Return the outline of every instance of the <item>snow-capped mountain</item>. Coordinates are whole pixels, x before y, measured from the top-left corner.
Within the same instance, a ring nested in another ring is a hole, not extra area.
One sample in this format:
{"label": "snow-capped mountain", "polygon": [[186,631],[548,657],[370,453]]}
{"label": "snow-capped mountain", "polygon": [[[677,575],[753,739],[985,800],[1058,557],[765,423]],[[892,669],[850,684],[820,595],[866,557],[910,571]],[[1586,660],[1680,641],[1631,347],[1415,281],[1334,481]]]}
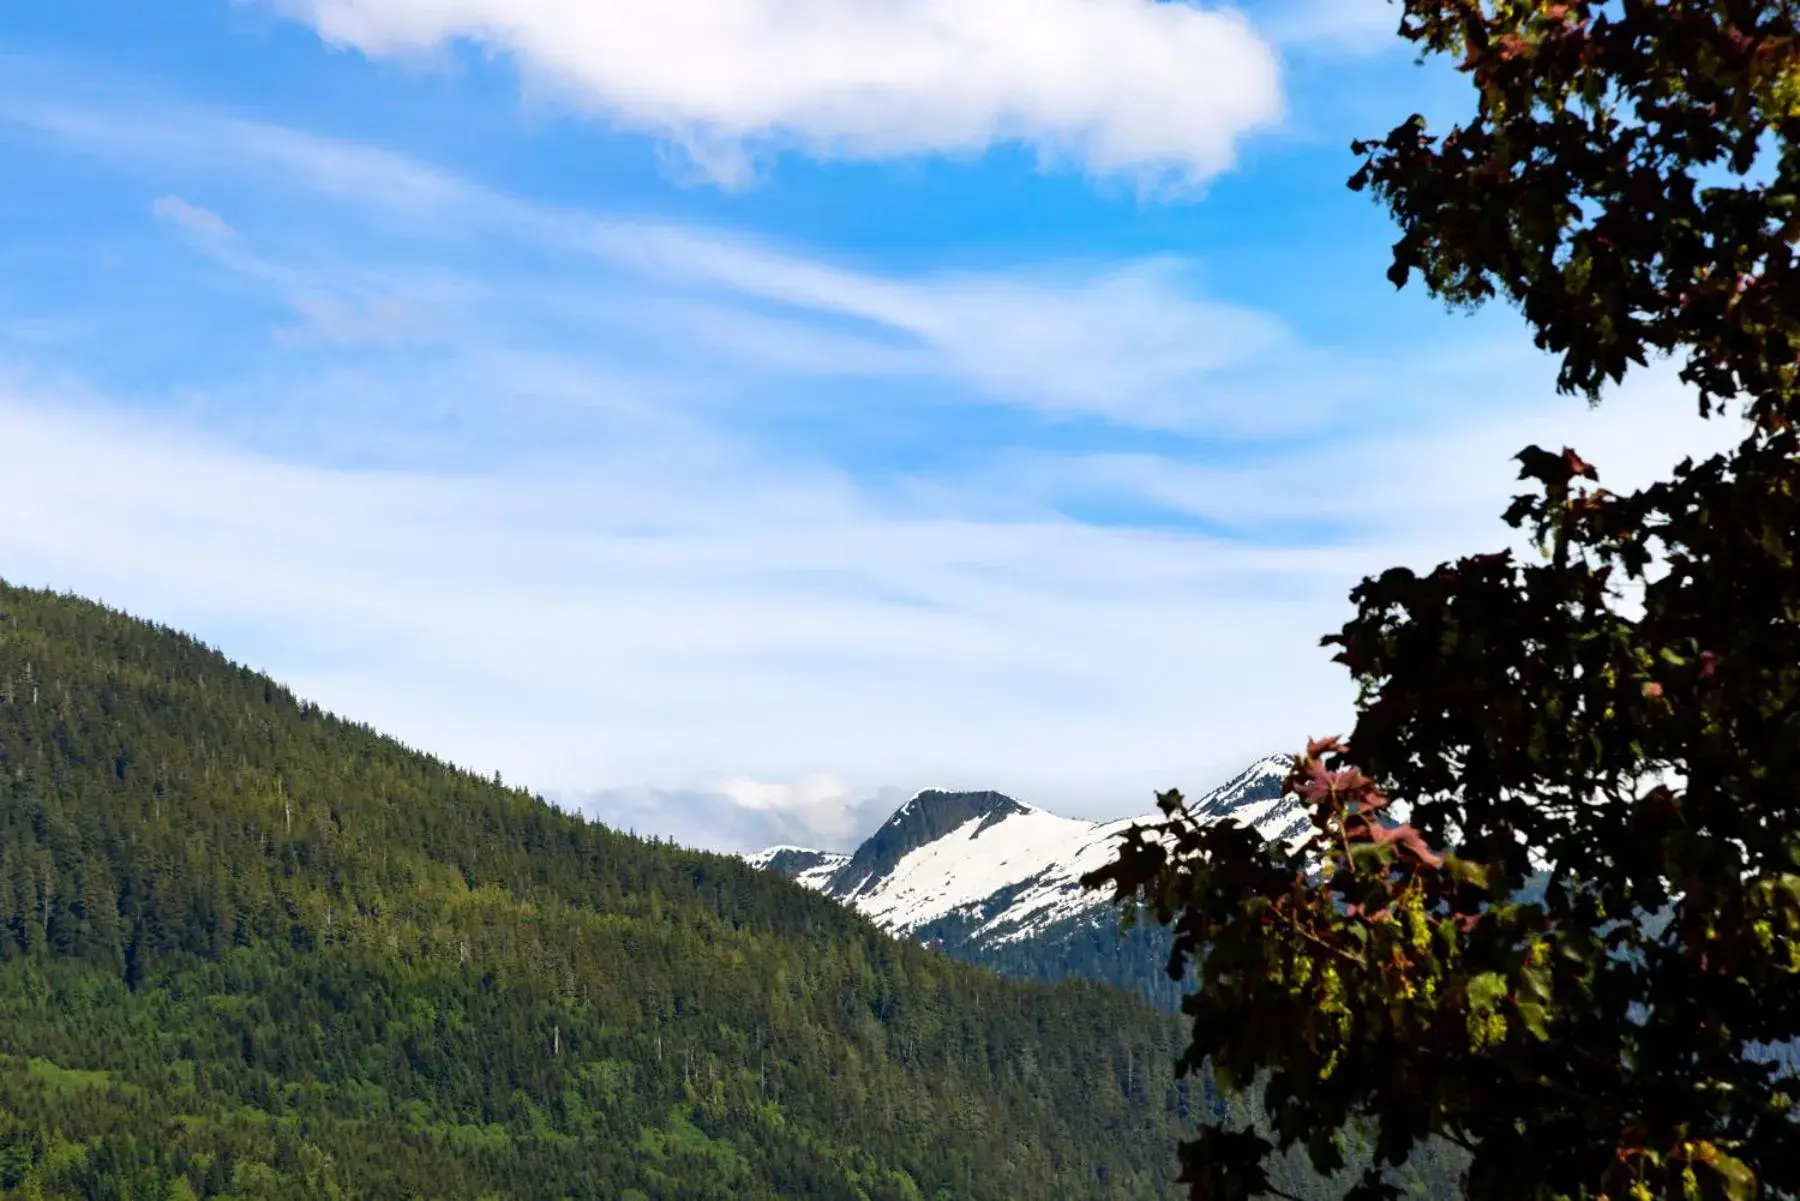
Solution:
{"label": "snow-capped mountain", "polygon": [[[1160,814],[1103,823],[1059,816],[998,793],[927,790],[909,800],[852,855],[778,846],[750,856],[751,863],[778,872],[854,906],[884,928],[1010,973],[1053,978],[1076,974],[1139,987],[1167,1001],[1168,986],[1155,984],[1165,955],[1154,932],[1140,930],[1122,944],[1116,934],[1116,914],[1106,897],[1081,889],[1080,878],[1113,858],[1119,833],[1135,822],[1160,821]],[[1274,840],[1293,841],[1309,832],[1307,814],[1280,790],[1290,761],[1286,756],[1265,758],[1189,805],[1198,815],[1215,820],[1233,818]]]}

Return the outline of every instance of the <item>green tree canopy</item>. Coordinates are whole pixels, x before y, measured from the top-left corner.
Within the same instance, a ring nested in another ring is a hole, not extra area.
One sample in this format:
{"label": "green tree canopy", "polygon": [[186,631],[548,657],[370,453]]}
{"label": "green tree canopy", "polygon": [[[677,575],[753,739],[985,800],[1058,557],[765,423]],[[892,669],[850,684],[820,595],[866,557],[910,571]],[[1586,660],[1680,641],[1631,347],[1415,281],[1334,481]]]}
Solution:
{"label": "green tree canopy", "polygon": [[1357,720],[1347,742],[1316,741],[1298,758],[1287,788],[1313,803],[1315,837],[1293,852],[1233,826],[1201,827],[1166,793],[1163,824],[1128,835],[1117,860],[1090,881],[1148,905],[1176,931],[1171,972],[1198,965],[1187,1067],[1209,1062],[1228,1083],[1263,1078],[1266,1131],[1204,1127],[1183,1153],[1193,1195],[1234,1199],[1268,1191],[1263,1167],[1276,1147],[1304,1146],[1319,1168],[1337,1166],[1339,1131],[1373,1128],[1377,1163],[1350,1190],[1359,1199],[1393,1194],[1384,1172],[1432,1136],[1465,1146],[1472,1199],[1800,1196],[1800,1117],[1791,1047],[1800,1033],[1800,442],[1795,433],[1800,337],[1800,3],[1747,0],[1406,0],[1399,32],[1428,55],[1450,58],[1476,89],[1474,116],[1440,135],[1417,116],[1356,149],[1363,162],[1350,184],[1378,196],[1401,226],[1391,274],[1458,306],[1508,299],[1561,364],[1560,387],[1598,401],[1607,383],[1659,358],[1673,360],[1714,419],[1743,421],[1742,443],[1632,495],[1612,493],[1576,451],[1520,453],[1525,490],[1505,515],[1543,554],[1478,554],[1421,574],[1394,568],[1355,589],[1356,616],[1327,642],[1360,685]]}

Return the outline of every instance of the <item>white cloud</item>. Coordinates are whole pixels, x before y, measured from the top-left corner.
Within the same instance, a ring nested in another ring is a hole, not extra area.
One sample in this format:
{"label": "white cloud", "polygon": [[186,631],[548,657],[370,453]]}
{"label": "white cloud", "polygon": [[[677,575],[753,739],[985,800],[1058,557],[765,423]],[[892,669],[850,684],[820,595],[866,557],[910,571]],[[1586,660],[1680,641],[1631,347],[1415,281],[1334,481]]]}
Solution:
{"label": "white cloud", "polygon": [[791,146],[819,158],[868,160],[927,154],[971,154],[1005,143],[1027,145],[1048,161],[1072,161],[1096,176],[1128,178],[1145,187],[1192,187],[1230,167],[1238,139],[1281,120],[1280,70],[1273,54],[1238,13],[1176,0],[599,0],[273,0],[329,40],[377,57],[428,55],[458,41],[512,57],[532,84],[569,98],[622,127],[654,133],[679,145],[703,173],[723,184],[742,184],[752,176],[758,151]]}
{"label": "white cloud", "polygon": [[299,320],[276,331],[279,338],[289,342],[323,341],[348,346],[393,346],[422,331],[426,323],[419,310],[409,302],[389,296],[378,296],[361,303],[332,295],[309,294],[294,297],[292,303]]}
{"label": "white cloud", "polygon": [[[1059,416],[1090,415],[1125,425],[1172,429],[1237,427],[1259,415],[1218,388],[1223,378],[1293,343],[1291,333],[1270,314],[1197,296],[1178,260],[1156,260],[1097,268],[907,276],[844,269],[726,236],[660,226],[641,225],[578,239],[583,244],[653,276],[713,286],[741,298],[772,302],[796,312],[857,322],[865,335],[859,343],[838,335],[839,356],[811,358],[819,373],[933,374],[963,384],[992,402]],[[766,328],[736,344],[747,354],[793,357],[792,338],[768,337]]]}
{"label": "white cloud", "polygon": [[236,237],[236,231],[219,215],[207,209],[194,205],[178,196],[169,195],[156,199],[151,208],[157,217],[170,222],[199,242],[218,245],[228,243]]}
{"label": "white cloud", "polygon": [[[321,137],[299,130],[166,102],[162,95],[121,86],[99,91],[73,87],[64,73],[29,58],[0,56],[0,124],[45,137],[57,146],[74,146],[154,175],[219,175],[250,189],[275,178],[321,196],[403,212],[415,217],[469,208],[497,198],[405,156],[377,148]],[[152,209],[165,218],[207,212],[178,196],[167,196]]]}
{"label": "white cloud", "polygon": [[[636,225],[627,232],[608,226],[576,241],[653,274],[708,283],[745,297],[772,301],[801,311],[860,321],[924,352],[909,367],[960,380],[994,401],[1052,414],[1098,416],[1122,424],[1171,429],[1234,426],[1258,419],[1257,409],[1218,389],[1222,376],[1292,347],[1292,334],[1270,314],[1197,296],[1182,261],[1166,259],[1089,269],[897,276],[842,269],[736,239],[664,226]],[[768,343],[784,354],[785,341]]]}
{"label": "white cloud", "polygon": [[[522,311],[556,324],[592,307],[597,286],[611,286],[624,300],[604,317],[612,325],[655,323],[687,353],[706,344],[731,357],[820,376],[929,377],[965,390],[969,398],[1060,417],[1097,417],[1119,425],[1171,430],[1240,432],[1313,415],[1249,402],[1270,385],[1257,368],[1276,361],[1290,377],[1307,355],[1280,321],[1267,313],[1204,296],[1191,277],[1193,264],[1174,258],[969,272],[935,270],[901,273],[830,262],[730,232],[535,204],[393,153],[143,99],[101,113],[0,91],[0,118],[142,170],[179,170],[237,188],[259,179],[289,201],[298,191],[342,205],[345,213],[389,217],[376,236],[394,243],[394,218],[412,243],[484,247],[493,253],[476,275],[379,269],[379,260],[322,253],[315,236],[285,262],[213,212],[171,195],[155,208],[220,264],[270,285],[297,316],[283,337],[354,345],[390,345],[442,327],[444,306],[484,303],[483,323],[514,323]],[[1338,383],[1321,378],[1308,391],[1321,406],[1334,401]],[[542,262],[546,251],[556,267],[549,281],[517,264]]]}
{"label": "white cloud", "polygon": [[[1447,421],[1386,427],[1372,436],[1341,436],[1291,443],[1226,464],[1201,464],[1158,453],[1122,454],[1091,453],[1009,459],[1002,469],[1015,487],[1035,497],[1069,505],[1122,496],[1157,511],[1198,520],[1226,537],[1258,545],[1327,546],[1356,555],[1364,546],[1422,568],[1459,554],[1525,544],[1497,519],[1509,496],[1529,489],[1519,481],[1515,452],[1534,442],[1555,451],[1570,444],[1600,468],[1602,484],[1620,492],[1646,486],[1685,456],[1701,458],[1734,445],[1743,429],[1731,420],[1703,422],[1696,417],[1693,395],[1666,361],[1629,378],[1601,407],[1586,407],[1553,393],[1550,360],[1540,359],[1523,371],[1508,372],[1494,391],[1512,390],[1538,376],[1528,401],[1508,396]],[[1381,386],[1391,390],[1417,387],[1398,364]],[[1488,390],[1473,379],[1464,385],[1475,393]]]}
{"label": "white cloud", "polygon": [[[12,386],[0,402],[0,434],[13,465],[0,479],[0,561],[11,579],[74,589],[199,633],[332,707],[484,771],[495,769],[627,825],[722,844],[847,841],[870,824],[880,785],[996,787],[1074,813],[1141,811],[1157,787],[1205,785],[1245,758],[1348,725],[1350,686],[1315,642],[1346,617],[1345,590],[1365,572],[1503,544],[1509,535],[1494,517],[1514,488],[1504,453],[1531,437],[1566,434],[1623,485],[1732,432],[1698,423],[1682,390],[1663,377],[1590,414],[1566,400],[1461,429],[1380,435],[1351,445],[1304,447],[1225,474],[1097,459],[1115,490],[1154,495],[1209,517],[1251,513],[1340,526],[1329,535],[1257,543],[1232,536],[1073,522],[1056,509],[1084,487],[1080,459],[1044,477],[967,481],[922,507],[877,500],[832,471],[717,440],[694,447],[677,431],[638,430],[608,452],[497,474],[363,472],[294,466],[127,417],[79,398]],[[1015,490],[1009,516],[979,517],[994,489]],[[668,805],[663,825],[644,816],[652,802]]]}
{"label": "white cloud", "polygon": [[[638,786],[566,793],[553,797],[559,804],[612,826],[642,835],[667,838],[702,849],[733,851],[788,845],[851,851],[905,800],[899,789],[887,788],[865,797],[852,794],[838,785],[825,794],[812,795],[819,778],[811,777],[794,786],[731,780],[720,786],[679,789]],[[742,798],[746,784],[753,785],[759,794],[750,804]],[[801,804],[786,803],[795,798],[806,798]]]}
{"label": "white cloud", "polygon": [[[829,831],[831,810],[858,790],[805,784],[822,765],[865,788],[953,780],[1081,807],[1140,807],[1151,789],[1262,749],[1272,732],[1328,716],[1342,687],[1296,695],[1318,653],[1291,631],[1325,629],[1350,564],[1329,554],[1272,553],[1177,536],[1075,525],[1045,510],[1032,520],[992,521],[885,512],[829,474],[741,455],[701,465],[677,443],[635,442],[606,462],[583,461],[527,477],[404,476],[292,467],[54,397],[15,393],[0,409],[0,433],[18,466],[0,479],[0,558],[12,579],[75,589],[201,633],[333,706],[460,761],[550,790],[638,780],[722,793],[719,766],[757,781],[792,781],[797,793],[731,789]],[[1264,595],[1251,585],[1270,574],[1298,582],[1293,599]]]}
{"label": "white cloud", "polygon": [[736,776],[719,782],[716,789],[740,812],[760,818],[768,836],[759,845],[795,844],[825,849],[852,849],[902,803],[901,789],[889,787],[872,796],[863,796],[851,784],[829,773],[810,773],[793,782],[765,781]]}
{"label": "white cloud", "polygon": [[423,295],[441,303],[444,299],[442,281],[408,281],[416,299],[404,299],[392,294],[396,283],[370,271],[343,267],[331,272],[280,264],[254,252],[242,234],[219,214],[172,194],[154,201],[152,214],[173,226],[208,258],[242,275],[272,286],[292,312],[295,320],[272,331],[277,340],[288,344],[329,343],[344,346],[392,347],[426,331],[431,325]]}

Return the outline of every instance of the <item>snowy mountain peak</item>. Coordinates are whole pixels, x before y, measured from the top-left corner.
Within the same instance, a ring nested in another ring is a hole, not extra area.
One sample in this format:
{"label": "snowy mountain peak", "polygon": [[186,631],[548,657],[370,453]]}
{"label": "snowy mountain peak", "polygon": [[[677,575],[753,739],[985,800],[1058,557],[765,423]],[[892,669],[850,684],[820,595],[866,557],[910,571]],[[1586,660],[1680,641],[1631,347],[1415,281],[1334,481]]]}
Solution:
{"label": "snowy mountain peak", "polygon": [[[1098,822],[1057,816],[996,792],[961,792],[933,789],[920,792],[898,809],[852,856],[776,847],[750,859],[849,903],[891,932],[910,933],[926,941],[1000,947],[1056,930],[1086,929],[1114,919],[1109,900],[1080,886],[1081,877],[1113,859],[1119,835],[1135,821]],[[1262,759],[1190,804],[1196,814],[1210,821],[1236,820],[1275,841],[1292,842],[1308,834],[1310,826],[1303,807],[1280,793],[1291,759],[1283,756]],[[1149,815],[1134,822],[1154,825],[1161,815]]]}
{"label": "snowy mountain peak", "polygon": [[1267,839],[1274,842],[1294,842],[1310,832],[1310,817],[1298,800],[1282,797],[1282,787],[1294,761],[1290,755],[1266,756],[1190,805],[1196,816],[1212,821],[1232,819],[1243,825],[1255,827]]}
{"label": "snowy mountain peak", "polygon": [[[1159,826],[1162,814],[1102,822],[1058,816],[996,792],[961,792],[929,788],[903,804],[853,856],[791,847],[771,848],[748,859],[846,903],[884,929],[998,970],[1056,979],[1074,973],[1142,989],[1151,975],[1157,984],[1144,994],[1159,1004],[1176,1004],[1186,984],[1167,982],[1160,969],[1170,953],[1167,931],[1141,926],[1121,939],[1118,912],[1108,894],[1082,888],[1081,879],[1115,859],[1120,837],[1130,826]],[[1296,845],[1312,833],[1307,807],[1280,792],[1293,760],[1286,755],[1261,758],[1215,788],[1188,800],[1189,810],[1205,822],[1234,821],[1275,842]]]}
{"label": "snowy mountain peak", "polygon": [[972,816],[991,821],[1013,814],[1033,812],[1033,807],[1024,804],[1005,794],[993,791],[961,791],[926,789],[917,793],[892,816],[883,828],[908,829],[929,833],[927,841],[961,825]]}
{"label": "snowy mountain peak", "polygon": [[991,791],[958,792],[932,789],[920,792],[900,808],[858,850],[832,880],[831,892],[843,898],[867,892],[885,880],[904,857],[972,824],[971,837],[1012,816],[1038,812],[1003,794]]}

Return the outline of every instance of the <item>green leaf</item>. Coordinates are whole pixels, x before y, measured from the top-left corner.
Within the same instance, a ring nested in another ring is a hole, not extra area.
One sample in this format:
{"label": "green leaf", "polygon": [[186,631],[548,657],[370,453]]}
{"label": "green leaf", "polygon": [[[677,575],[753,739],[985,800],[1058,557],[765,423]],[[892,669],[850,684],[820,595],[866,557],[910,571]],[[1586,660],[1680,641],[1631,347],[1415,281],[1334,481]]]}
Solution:
{"label": "green leaf", "polygon": [[1526,1030],[1541,1042],[1546,1041],[1549,1037],[1550,1012],[1545,1005],[1531,1001],[1519,1001],[1514,1004],[1514,1011],[1520,1019]]}
{"label": "green leaf", "polygon": [[1712,1142],[1696,1143],[1693,1154],[1695,1159],[1712,1171],[1728,1201],[1753,1201],[1759,1191],[1756,1174],[1740,1160],[1720,1150]]}
{"label": "green leaf", "polygon": [[1445,867],[1457,881],[1487,891],[1490,887],[1490,874],[1488,866],[1454,855],[1447,855],[1445,859]]}

